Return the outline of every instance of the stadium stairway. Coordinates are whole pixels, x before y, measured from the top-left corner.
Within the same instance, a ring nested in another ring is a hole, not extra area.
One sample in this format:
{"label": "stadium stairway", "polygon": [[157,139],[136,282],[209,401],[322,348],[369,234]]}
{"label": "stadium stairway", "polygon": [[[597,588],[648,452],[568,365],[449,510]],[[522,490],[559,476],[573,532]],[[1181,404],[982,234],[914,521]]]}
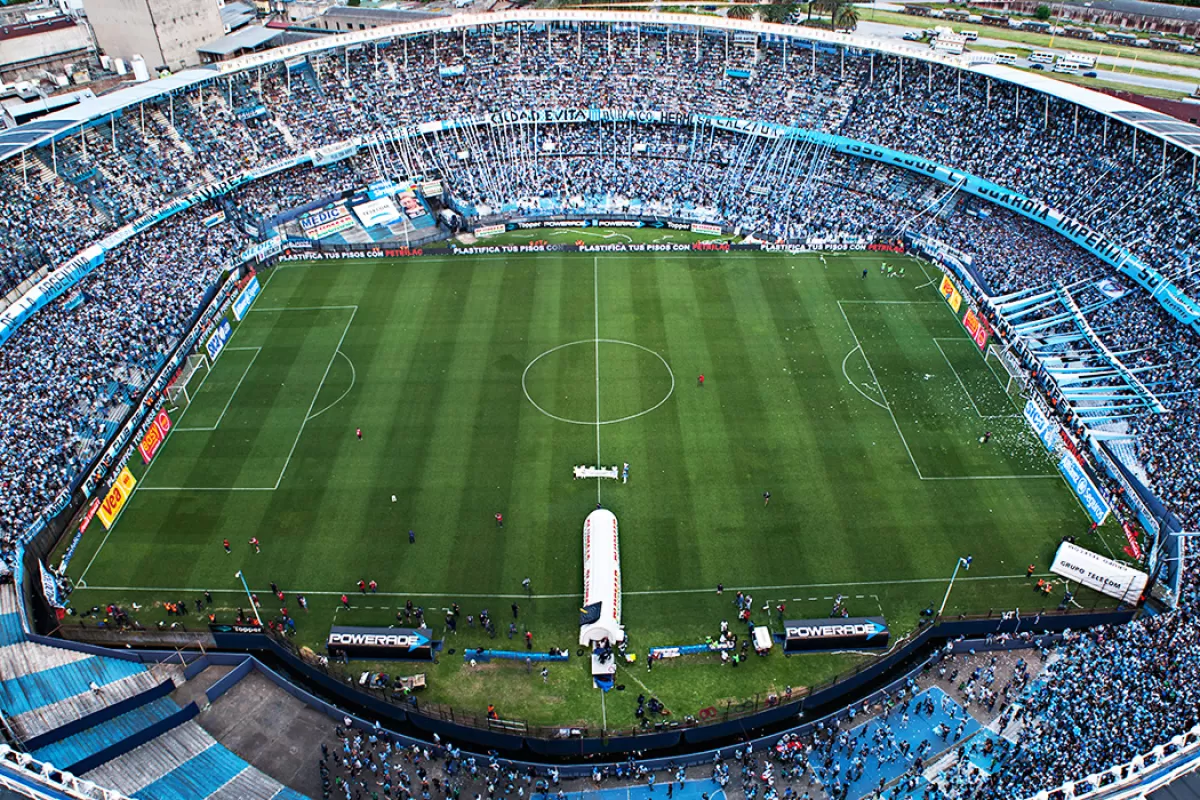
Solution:
{"label": "stadium stairway", "polygon": [[141,800],[196,800],[201,797],[216,800],[266,800],[302,800],[302,796],[249,765],[236,755],[219,744],[196,721],[189,721],[153,740],[86,773],[87,779]]}
{"label": "stadium stairway", "polygon": [[168,697],[161,697],[134,708],[128,712],[30,752],[36,759],[69,769],[77,763],[98,753],[166,719],[180,711],[179,706]]}
{"label": "stadium stairway", "polygon": [[[893,710],[887,719],[873,718],[848,731],[855,745],[865,741],[873,743],[872,754],[863,759],[864,769],[860,778],[849,782],[849,798],[858,798],[866,796],[883,781],[889,784],[903,775],[913,763],[921,742],[928,741],[933,747],[930,755],[949,749],[976,733],[981,726],[970,714],[938,687],[934,687],[918,695],[912,704],[913,708],[928,697],[934,704],[934,713],[930,715],[912,712],[906,724],[899,710]],[[881,764],[875,754],[878,750],[875,737],[889,732],[896,743],[907,742],[911,746],[906,756],[895,754]],[[839,767],[820,776],[824,785],[831,786],[839,777],[844,785],[856,753],[839,750],[833,755]],[[962,733],[957,737],[948,737],[944,740],[934,731],[942,723],[955,730],[960,722],[964,723]]]}

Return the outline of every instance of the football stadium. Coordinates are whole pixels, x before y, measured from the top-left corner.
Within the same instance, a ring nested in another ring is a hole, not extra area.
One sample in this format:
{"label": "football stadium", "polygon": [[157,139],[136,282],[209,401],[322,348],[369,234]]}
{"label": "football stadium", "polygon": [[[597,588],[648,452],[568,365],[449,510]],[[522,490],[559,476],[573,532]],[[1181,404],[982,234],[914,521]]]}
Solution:
{"label": "football stadium", "polygon": [[813,27],[690,13],[524,9],[438,16],[306,38],[117,86],[0,132],[0,396],[5,414],[0,433],[0,796],[43,798],[549,798],[743,797],[747,800],[1188,797],[1200,758],[1200,627],[1189,540],[1200,519],[1200,305],[1196,273],[1200,128],[1123,99],[967,53]]}

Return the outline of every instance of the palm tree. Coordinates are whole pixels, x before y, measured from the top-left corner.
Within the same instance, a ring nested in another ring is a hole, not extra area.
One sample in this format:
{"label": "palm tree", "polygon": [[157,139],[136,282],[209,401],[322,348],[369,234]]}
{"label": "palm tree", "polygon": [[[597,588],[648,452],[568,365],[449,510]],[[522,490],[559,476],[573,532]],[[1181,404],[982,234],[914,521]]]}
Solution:
{"label": "palm tree", "polygon": [[857,11],[853,5],[849,3],[839,3],[832,20],[834,30],[842,29],[848,31],[853,31],[857,28],[858,16]]}
{"label": "palm tree", "polygon": [[727,17],[731,19],[747,20],[754,17],[759,7],[751,4],[741,3],[736,3],[727,11]]}
{"label": "palm tree", "polygon": [[762,20],[766,22],[779,23],[785,23],[789,21],[795,12],[796,8],[796,3],[785,0],[774,0],[770,3],[759,7],[759,15]]}

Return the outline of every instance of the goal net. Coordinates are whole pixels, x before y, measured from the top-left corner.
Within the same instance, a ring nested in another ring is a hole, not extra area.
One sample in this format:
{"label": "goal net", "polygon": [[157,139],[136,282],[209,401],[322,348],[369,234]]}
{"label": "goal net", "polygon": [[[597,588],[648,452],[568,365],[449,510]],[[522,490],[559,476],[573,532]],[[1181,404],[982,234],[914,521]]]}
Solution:
{"label": "goal net", "polygon": [[1005,388],[1010,397],[1017,398],[1028,397],[1028,376],[1015,355],[1006,347],[1002,347],[995,343],[990,343],[985,356],[985,361],[993,370]]}
{"label": "goal net", "polygon": [[188,357],[177,378],[166,390],[167,398],[173,409],[178,408],[186,408],[191,402],[195,392],[211,368],[207,356],[203,354],[194,354]]}

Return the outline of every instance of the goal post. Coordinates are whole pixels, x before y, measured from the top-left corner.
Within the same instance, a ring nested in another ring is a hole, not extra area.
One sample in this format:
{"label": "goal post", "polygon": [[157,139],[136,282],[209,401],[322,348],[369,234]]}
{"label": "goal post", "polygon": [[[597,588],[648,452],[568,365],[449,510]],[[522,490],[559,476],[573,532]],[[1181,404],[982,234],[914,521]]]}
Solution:
{"label": "goal post", "polygon": [[197,353],[188,356],[177,377],[166,389],[167,398],[173,409],[185,408],[190,404],[195,393],[207,375],[211,367],[207,356],[201,353]]}
{"label": "goal post", "polygon": [[1028,396],[1028,376],[1018,360],[1008,347],[1002,347],[994,341],[988,345],[984,360],[993,370],[1004,385],[1006,393],[1013,398],[1023,398]]}

